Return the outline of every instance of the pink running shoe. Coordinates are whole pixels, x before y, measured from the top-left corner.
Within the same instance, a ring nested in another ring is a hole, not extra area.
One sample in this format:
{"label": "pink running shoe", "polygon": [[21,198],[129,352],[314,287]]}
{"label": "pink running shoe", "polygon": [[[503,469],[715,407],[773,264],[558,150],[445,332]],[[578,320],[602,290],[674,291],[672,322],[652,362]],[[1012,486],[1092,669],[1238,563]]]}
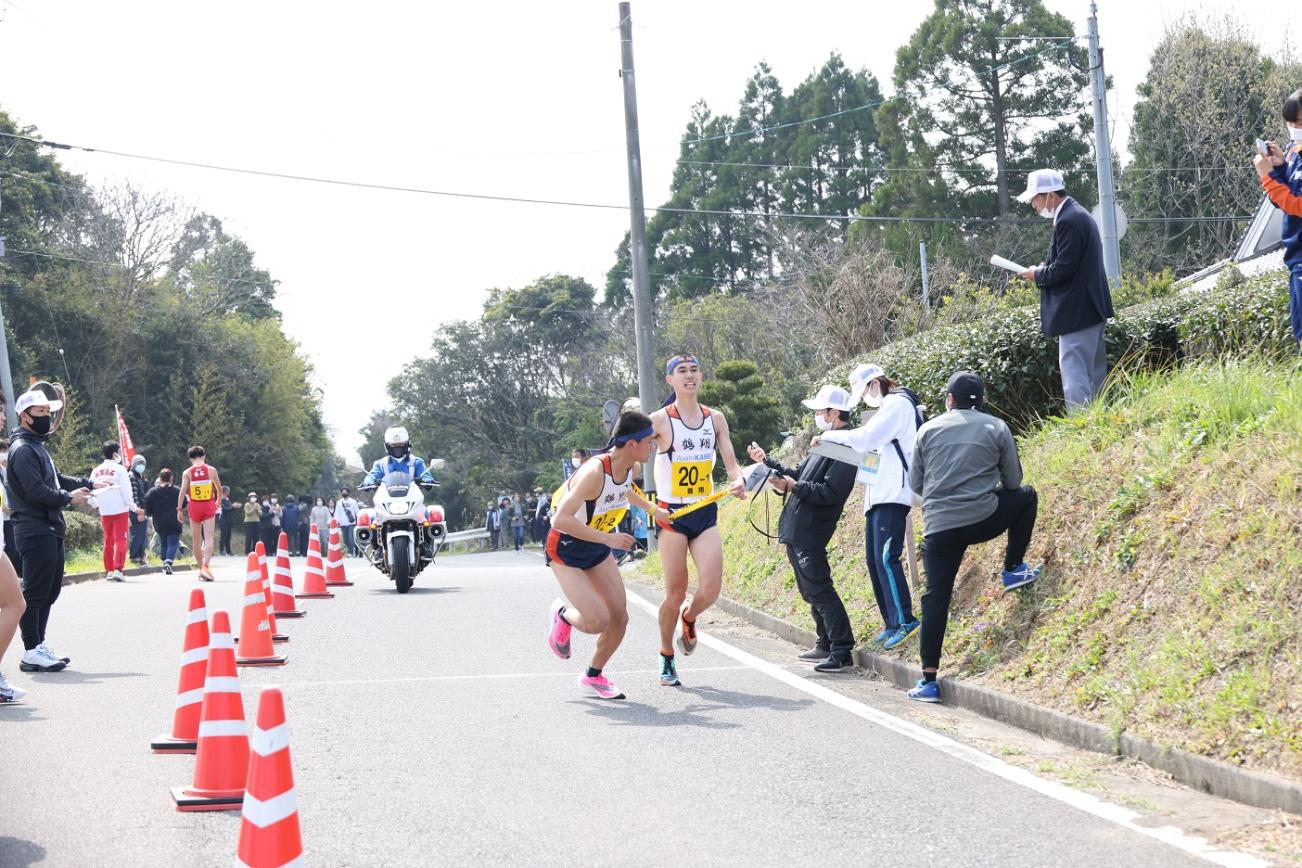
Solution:
{"label": "pink running shoe", "polygon": [[599,698],[608,700],[619,699],[624,699],[625,695],[603,674],[595,677],[583,676],[579,678],[579,685],[592,691]]}
{"label": "pink running shoe", "polygon": [[562,659],[567,659],[571,656],[570,642],[572,627],[561,616],[561,611],[564,607],[563,601],[558,598],[553,603],[551,607],[552,619],[552,625],[549,633],[548,644],[555,654]]}

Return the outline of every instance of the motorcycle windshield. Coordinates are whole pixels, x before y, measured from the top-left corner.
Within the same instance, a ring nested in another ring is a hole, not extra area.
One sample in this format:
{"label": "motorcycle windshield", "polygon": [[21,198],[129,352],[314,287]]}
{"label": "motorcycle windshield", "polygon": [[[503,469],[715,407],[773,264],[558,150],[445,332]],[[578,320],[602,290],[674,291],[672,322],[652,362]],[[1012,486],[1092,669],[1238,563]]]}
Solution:
{"label": "motorcycle windshield", "polygon": [[412,483],[412,478],[410,474],[402,471],[393,471],[386,474],[382,479],[382,483],[390,497],[398,498],[406,496]]}

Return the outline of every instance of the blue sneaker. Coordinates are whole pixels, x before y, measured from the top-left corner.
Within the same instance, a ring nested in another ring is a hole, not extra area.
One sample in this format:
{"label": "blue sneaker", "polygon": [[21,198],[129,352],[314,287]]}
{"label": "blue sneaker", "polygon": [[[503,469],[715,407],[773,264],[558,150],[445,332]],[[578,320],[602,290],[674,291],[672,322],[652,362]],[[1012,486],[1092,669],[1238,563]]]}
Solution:
{"label": "blue sneaker", "polygon": [[676,672],[675,657],[660,654],[661,666],[659,678],[661,686],[680,686],[681,684]]}
{"label": "blue sneaker", "polygon": [[1031,568],[1024,562],[1013,570],[1004,570],[1001,574],[1004,592],[1031,584],[1040,576],[1041,567]]}
{"label": "blue sneaker", "polygon": [[932,703],[941,703],[941,699],[938,681],[926,682],[920,679],[914,687],[907,692],[907,698],[918,701]]}
{"label": "blue sneaker", "polygon": [[888,626],[882,630],[874,640],[874,644],[884,645],[885,642],[891,638],[898,628],[890,627]]}
{"label": "blue sneaker", "polygon": [[916,619],[905,623],[898,628],[883,644],[883,648],[887,650],[893,649],[906,641],[916,633],[920,627],[920,622]]}

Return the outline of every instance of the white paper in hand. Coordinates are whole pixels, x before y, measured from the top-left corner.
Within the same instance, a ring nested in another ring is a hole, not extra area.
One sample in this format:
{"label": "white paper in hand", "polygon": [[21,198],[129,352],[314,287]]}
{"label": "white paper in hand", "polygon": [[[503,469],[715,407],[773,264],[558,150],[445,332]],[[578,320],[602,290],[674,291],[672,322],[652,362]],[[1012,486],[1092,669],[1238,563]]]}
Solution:
{"label": "white paper in hand", "polygon": [[1028,270],[1023,266],[997,255],[992,255],[990,259],[990,264],[1007,270],[1015,273],[1019,273]]}

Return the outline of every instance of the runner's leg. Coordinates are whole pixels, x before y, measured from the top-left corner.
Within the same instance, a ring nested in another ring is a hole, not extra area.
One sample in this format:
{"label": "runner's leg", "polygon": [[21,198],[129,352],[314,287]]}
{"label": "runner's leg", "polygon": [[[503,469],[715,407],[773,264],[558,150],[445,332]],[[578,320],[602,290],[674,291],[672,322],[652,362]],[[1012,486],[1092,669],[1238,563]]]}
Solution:
{"label": "runner's leg", "polygon": [[202,534],[202,550],[203,554],[202,563],[204,571],[210,572],[210,563],[214,552],[215,532],[215,516],[211,516],[201,522]]}
{"label": "runner's leg", "polygon": [[609,615],[606,629],[600,633],[590,666],[597,669],[603,669],[624,639],[628,623],[627,599],[623,581],[613,556],[608,558],[587,572],[595,591],[602,600]]}
{"label": "runner's leg", "polygon": [[687,565],[688,543],[684,535],[671,531],[663,531],[658,538],[665,585],[665,596],[658,613],[661,641],[660,654],[672,657],[674,648],[673,641],[678,621],[687,590],[689,577]]}
{"label": "runner's leg", "polygon": [[567,602],[562,616],[575,630],[590,634],[599,634],[606,630],[610,622],[610,612],[604,600],[585,571],[564,564],[554,560],[550,565]]}
{"label": "runner's leg", "polygon": [[723,567],[723,554],[721,538],[718,528],[714,526],[707,529],[688,545],[697,570],[697,588],[687,613],[688,619],[693,621],[716,601],[721,591]]}
{"label": "runner's leg", "polygon": [[14,568],[7,555],[0,553],[0,660],[12,641],[20,620],[26,609],[26,603]]}

